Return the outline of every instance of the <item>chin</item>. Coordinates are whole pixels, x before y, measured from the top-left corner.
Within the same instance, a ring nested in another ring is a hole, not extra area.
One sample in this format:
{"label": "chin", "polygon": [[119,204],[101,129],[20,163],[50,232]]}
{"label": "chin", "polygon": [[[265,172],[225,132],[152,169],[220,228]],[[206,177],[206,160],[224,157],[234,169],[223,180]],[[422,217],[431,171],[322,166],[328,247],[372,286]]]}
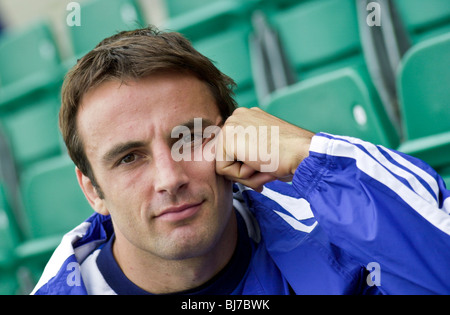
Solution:
{"label": "chin", "polygon": [[221,236],[221,231],[203,226],[203,229],[192,226],[179,228],[173,232],[170,238],[170,242],[167,238],[166,243],[164,247],[161,251],[161,256],[168,260],[182,260],[191,259],[207,255],[209,253],[214,250],[218,243]]}

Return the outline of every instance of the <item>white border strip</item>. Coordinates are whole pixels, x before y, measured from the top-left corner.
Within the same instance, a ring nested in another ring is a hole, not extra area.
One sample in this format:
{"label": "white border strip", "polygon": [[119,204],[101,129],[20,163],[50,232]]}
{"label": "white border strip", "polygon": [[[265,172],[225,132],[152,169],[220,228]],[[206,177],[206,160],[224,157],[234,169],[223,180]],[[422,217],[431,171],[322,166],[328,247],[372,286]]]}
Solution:
{"label": "white border strip", "polygon": [[448,235],[450,235],[450,216],[436,207],[436,203],[431,204],[423,198],[403,184],[381,165],[369,155],[356,146],[343,141],[316,136],[311,145],[311,151],[334,156],[355,159],[357,167],[364,173],[377,180],[397,194],[403,201],[429,222],[437,228]]}

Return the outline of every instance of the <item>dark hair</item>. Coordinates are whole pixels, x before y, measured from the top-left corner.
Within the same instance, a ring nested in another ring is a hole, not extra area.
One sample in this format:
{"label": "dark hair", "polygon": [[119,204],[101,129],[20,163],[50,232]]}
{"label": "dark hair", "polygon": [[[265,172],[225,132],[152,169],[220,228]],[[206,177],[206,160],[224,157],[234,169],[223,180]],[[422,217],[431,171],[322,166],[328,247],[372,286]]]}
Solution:
{"label": "dark hair", "polygon": [[159,31],[155,28],[149,27],[130,31],[124,31],[105,39],[97,45],[97,47],[83,57],[67,74],[62,89],[62,104],[60,112],[59,124],[62,135],[70,156],[75,164],[85,176],[89,177],[95,188],[101,193],[84,150],[83,142],[78,132],[76,118],[83,96],[89,91],[106,81],[115,80],[122,82],[139,79],[157,73],[173,71],[182,71],[189,72],[208,84],[210,88],[223,119],[226,120],[232,113],[236,107],[233,95],[234,81],[219,71],[212,61],[195,50],[190,42],[180,34],[173,32],[167,33]]}

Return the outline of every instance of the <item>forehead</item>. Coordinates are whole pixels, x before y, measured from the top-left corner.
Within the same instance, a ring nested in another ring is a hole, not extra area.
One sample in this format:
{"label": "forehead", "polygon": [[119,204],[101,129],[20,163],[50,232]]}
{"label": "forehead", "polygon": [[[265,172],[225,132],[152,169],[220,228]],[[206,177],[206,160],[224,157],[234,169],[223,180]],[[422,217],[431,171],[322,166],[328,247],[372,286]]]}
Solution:
{"label": "forehead", "polygon": [[206,106],[210,111],[215,105],[215,101],[209,88],[206,83],[198,79],[194,76],[186,74],[164,73],[154,75],[135,81],[124,82],[114,81],[107,81],[95,88],[89,91],[82,99],[80,112],[86,111],[93,111],[100,108],[105,115],[108,111],[125,112],[132,112],[138,109],[157,112],[163,107],[171,106],[181,110],[188,105],[192,105],[194,109],[199,110]]}
{"label": "forehead", "polygon": [[88,92],[83,98],[80,110],[77,116],[77,126],[86,150],[91,149],[112,141],[129,141],[134,137],[136,141],[141,141],[145,138],[155,136],[157,132],[170,132],[172,128],[194,118],[200,117],[215,121],[220,114],[214,98],[206,83],[191,75],[167,73],[151,76],[135,82],[122,83],[115,81],[108,81]]}

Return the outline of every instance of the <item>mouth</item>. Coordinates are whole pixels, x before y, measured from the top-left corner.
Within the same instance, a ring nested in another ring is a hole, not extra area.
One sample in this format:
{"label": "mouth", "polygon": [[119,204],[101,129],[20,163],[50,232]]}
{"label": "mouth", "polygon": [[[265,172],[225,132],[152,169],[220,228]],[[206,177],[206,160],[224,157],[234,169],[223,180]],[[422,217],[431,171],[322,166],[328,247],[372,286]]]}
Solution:
{"label": "mouth", "polygon": [[194,216],[200,209],[204,201],[199,203],[183,204],[178,206],[172,207],[165,209],[159,214],[154,218],[161,220],[172,222],[180,221],[188,219]]}

